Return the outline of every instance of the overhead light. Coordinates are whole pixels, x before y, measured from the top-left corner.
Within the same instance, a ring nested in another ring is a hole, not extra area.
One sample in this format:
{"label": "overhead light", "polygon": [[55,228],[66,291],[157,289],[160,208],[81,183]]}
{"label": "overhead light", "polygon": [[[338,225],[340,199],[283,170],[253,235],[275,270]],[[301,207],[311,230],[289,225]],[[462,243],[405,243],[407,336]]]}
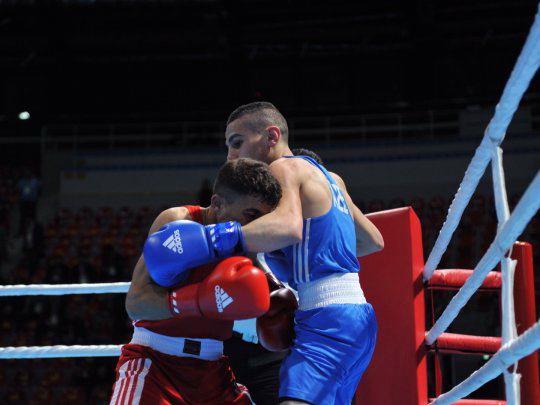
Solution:
{"label": "overhead light", "polygon": [[22,111],[24,112],[20,112],[18,116],[20,120],[28,120],[30,117],[30,113],[27,111]]}

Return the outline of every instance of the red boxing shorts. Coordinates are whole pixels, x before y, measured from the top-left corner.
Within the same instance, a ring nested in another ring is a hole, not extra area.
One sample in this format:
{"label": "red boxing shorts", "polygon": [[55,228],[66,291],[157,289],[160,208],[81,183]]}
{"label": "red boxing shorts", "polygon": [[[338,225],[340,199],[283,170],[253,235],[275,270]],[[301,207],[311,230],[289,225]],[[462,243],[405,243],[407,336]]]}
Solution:
{"label": "red boxing shorts", "polygon": [[128,344],[123,346],[121,355],[116,368],[116,381],[113,387],[113,392],[110,405],[205,405],[225,404],[244,405],[252,405],[253,403],[245,387],[236,383],[234,375],[229,365],[227,357],[222,357],[218,360],[212,361],[189,357],[182,357],[164,354],[145,346],[134,344]]}

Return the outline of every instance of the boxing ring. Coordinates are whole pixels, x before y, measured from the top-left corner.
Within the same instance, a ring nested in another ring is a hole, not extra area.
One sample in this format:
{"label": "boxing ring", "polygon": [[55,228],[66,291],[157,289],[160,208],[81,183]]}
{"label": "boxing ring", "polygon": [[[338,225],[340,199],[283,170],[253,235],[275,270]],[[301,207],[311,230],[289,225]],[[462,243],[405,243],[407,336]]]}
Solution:
{"label": "boxing ring", "polygon": [[[530,244],[514,243],[540,207],[540,170],[511,214],[508,205],[504,180],[501,145],[506,131],[523,95],[540,64],[540,17],[537,13],[533,26],[492,118],[468,168],[448,212],[448,216],[425,264],[423,259],[421,230],[418,218],[411,208],[402,208],[368,215],[381,231],[385,240],[385,250],[361,259],[361,282],[367,298],[375,307],[379,321],[379,338],[373,360],[358,389],[356,404],[452,404],[520,404],[520,391],[524,404],[540,403],[537,356],[521,369],[516,366],[519,360],[535,352],[540,346],[540,326],[530,302],[534,297],[531,283],[532,271],[532,252]],[[460,221],[461,217],[489,163],[492,167],[494,194],[499,225],[495,239],[473,270],[437,270],[438,265]],[[502,294],[502,334],[501,338],[458,335],[443,333],[478,288],[500,289]],[[428,399],[426,352],[437,351],[491,353],[492,357],[486,364],[457,386],[445,393],[440,392],[440,375],[437,375],[437,398]],[[6,347],[0,349],[0,359],[119,356],[121,345]],[[87,294],[126,293],[130,283],[104,283],[99,284],[33,285],[0,286],[0,296]],[[425,331],[425,292],[439,287],[460,289],[429,331]],[[506,401],[474,400],[458,401],[499,374],[504,374]],[[520,278],[520,291],[514,304],[514,277]],[[529,327],[518,336],[516,318]],[[527,379],[526,389],[520,388],[520,378]],[[501,273],[492,271],[500,262]],[[523,377],[517,372],[523,369]],[[520,308],[516,314],[515,305]]]}

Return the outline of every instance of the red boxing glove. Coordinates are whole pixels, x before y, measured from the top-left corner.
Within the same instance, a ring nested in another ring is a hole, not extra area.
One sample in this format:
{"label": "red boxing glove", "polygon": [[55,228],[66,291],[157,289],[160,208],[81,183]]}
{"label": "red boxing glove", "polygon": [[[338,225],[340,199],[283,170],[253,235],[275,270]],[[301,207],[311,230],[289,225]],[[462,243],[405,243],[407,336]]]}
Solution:
{"label": "red boxing glove", "polygon": [[257,319],[256,326],[259,341],[263,347],[270,351],[283,351],[291,348],[294,335],[294,312],[298,307],[297,299],[292,291],[287,288],[281,288],[274,291],[270,294],[270,308],[268,312]]}
{"label": "red boxing glove", "polygon": [[168,295],[168,302],[171,312],[175,317],[198,316],[203,316],[207,318],[226,320],[239,320],[252,318],[264,314],[270,307],[269,289],[266,277],[263,271],[253,265],[252,261],[248,258],[236,256],[226,259],[219,263],[209,275],[201,282],[169,290]]}

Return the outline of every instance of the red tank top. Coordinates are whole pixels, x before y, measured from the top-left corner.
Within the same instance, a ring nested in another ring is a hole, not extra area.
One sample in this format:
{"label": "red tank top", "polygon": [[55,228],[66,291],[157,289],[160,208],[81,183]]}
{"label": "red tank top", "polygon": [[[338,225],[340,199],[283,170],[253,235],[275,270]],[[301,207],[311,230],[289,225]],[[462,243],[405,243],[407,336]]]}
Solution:
{"label": "red tank top", "polygon": [[[173,318],[157,321],[138,320],[133,322],[134,326],[143,327],[153,332],[163,335],[177,337],[200,338],[206,338],[220,340],[226,340],[232,336],[233,321],[227,321],[204,318],[205,317],[187,317]],[[190,284],[202,281],[215,267],[215,263],[211,263],[206,265],[200,266],[190,272],[188,279],[178,286]],[[202,224],[201,206],[185,206],[188,210],[192,220]]]}

